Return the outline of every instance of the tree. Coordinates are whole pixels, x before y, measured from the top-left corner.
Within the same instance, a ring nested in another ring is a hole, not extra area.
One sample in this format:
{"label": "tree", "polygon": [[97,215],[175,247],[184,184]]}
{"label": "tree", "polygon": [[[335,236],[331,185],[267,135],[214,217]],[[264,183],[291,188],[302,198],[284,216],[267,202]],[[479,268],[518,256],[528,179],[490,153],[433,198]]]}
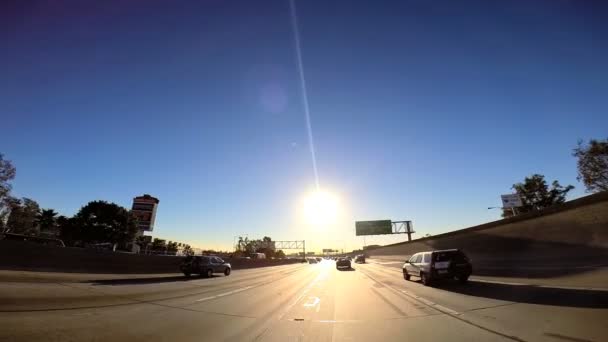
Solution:
{"label": "tree", "polygon": [[7,198],[9,197],[12,187],[9,182],[14,179],[16,173],[16,169],[13,165],[11,161],[4,159],[3,154],[0,153],[0,232],[5,228],[5,224],[9,214],[10,208],[7,202]]}
{"label": "tree", "polygon": [[136,223],[136,219],[130,211],[114,203],[109,203],[105,201],[92,201],[80,209],[74,218],[75,222],[79,227],[79,237],[83,242],[92,243],[113,243],[115,247],[118,245],[125,245],[132,242],[138,230]]}
{"label": "tree", "polygon": [[155,239],[152,242],[152,250],[155,251],[165,251],[167,247],[166,242],[166,240],[157,238],[153,238]]}
{"label": "tree", "polygon": [[[543,175],[535,174],[529,177],[526,177],[523,183],[515,183],[512,188],[517,192],[521,199],[523,206],[517,208],[518,213],[523,213],[547,208],[556,204],[564,203],[568,192],[575,188],[571,184],[565,187],[561,185],[556,180],[552,182],[551,187],[548,186]],[[503,211],[503,217],[508,217],[512,216],[512,211],[508,209]]]}
{"label": "tree", "polygon": [[183,254],[187,256],[189,256],[194,255],[194,251],[192,250],[191,246],[187,244],[183,244]]}
{"label": "tree", "polygon": [[249,237],[242,238],[244,237],[239,237],[238,244],[237,246],[239,251],[243,252],[244,253],[249,254],[254,252],[254,246],[252,242],[247,238]]}
{"label": "tree", "polygon": [[172,254],[174,254],[176,253],[178,249],[177,242],[175,242],[169,241],[167,244],[167,251]]}
{"label": "tree", "polygon": [[588,146],[584,146],[581,140],[578,143],[578,147],[574,149],[573,156],[577,157],[578,181],[582,180],[585,185],[588,192],[608,191],[608,139],[604,140],[599,140],[591,139]]}
{"label": "tree", "polygon": [[41,233],[44,233],[50,235],[57,235],[57,228],[56,217],[58,213],[51,209],[43,209],[36,217],[35,222],[39,228]]}
{"label": "tree", "polygon": [[21,234],[33,235],[37,235],[39,231],[36,223],[36,219],[40,212],[40,208],[37,202],[28,198],[22,198],[21,200],[13,198],[8,198],[8,204],[10,211],[6,225],[10,232]]}
{"label": "tree", "polygon": [[73,232],[73,226],[71,223],[72,219],[62,215],[56,218],[56,223],[59,233],[59,238],[63,240],[65,244],[70,246],[73,245],[76,236],[78,235]]}
{"label": "tree", "polygon": [[63,240],[66,245],[70,246],[74,246],[78,245],[82,241],[81,237],[82,235],[80,227],[76,222],[75,218],[69,218],[62,215],[56,218],[56,222],[57,228],[59,232],[59,238]]}
{"label": "tree", "polygon": [[264,253],[267,259],[268,258],[269,259],[275,257],[275,251],[273,247],[273,244],[271,244],[272,240],[269,236],[264,236],[262,240],[254,240],[253,242],[255,250],[255,252],[262,253]]}
{"label": "tree", "polygon": [[285,253],[281,250],[277,250],[275,254],[275,258],[280,259],[284,259],[286,257]]}
{"label": "tree", "polygon": [[150,247],[151,241],[151,236],[150,236],[141,235],[136,238],[136,244],[140,246],[140,254],[142,251],[146,252],[149,245]]}
{"label": "tree", "polygon": [[0,153],[0,201],[4,200],[9,195],[12,188],[11,184],[9,182],[14,179],[16,173],[16,169],[10,160],[5,160],[2,153]]}
{"label": "tree", "polygon": [[[19,210],[21,205],[21,200],[10,196],[6,196],[2,201],[0,205],[0,223],[2,226],[2,231],[10,232],[11,229],[8,224],[9,218],[11,213],[14,209]],[[15,219],[13,217],[13,222]]]}

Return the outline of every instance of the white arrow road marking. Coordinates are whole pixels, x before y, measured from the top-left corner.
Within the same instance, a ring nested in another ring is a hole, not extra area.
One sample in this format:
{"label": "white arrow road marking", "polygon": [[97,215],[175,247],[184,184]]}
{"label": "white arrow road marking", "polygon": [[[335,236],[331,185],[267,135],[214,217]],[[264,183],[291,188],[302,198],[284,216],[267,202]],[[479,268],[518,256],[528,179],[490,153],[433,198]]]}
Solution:
{"label": "white arrow road marking", "polygon": [[312,299],[312,302],[308,302],[303,305],[305,307],[313,307],[318,305],[320,301],[321,300],[317,297],[309,297],[309,299]]}

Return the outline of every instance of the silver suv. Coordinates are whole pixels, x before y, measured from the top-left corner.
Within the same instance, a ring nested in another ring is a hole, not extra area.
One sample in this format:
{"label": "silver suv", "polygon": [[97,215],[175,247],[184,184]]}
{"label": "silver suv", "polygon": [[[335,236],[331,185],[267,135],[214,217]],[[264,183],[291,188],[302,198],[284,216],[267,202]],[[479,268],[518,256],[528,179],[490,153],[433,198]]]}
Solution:
{"label": "silver suv", "polygon": [[198,274],[205,277],[212,277],[214,273],[222,273],[226,276],[230,275],[231,271],[231,265],[220,258],[215,256],[189,256],[185,258],[180,267],[181,270],[187,278],[194,274]]}
{"label": "silver suv", "polygon": [[429,286],[434,280],[441,279],[456,279],[465,284],[472,273],[472,265],[470,260],[461,250],[455,249],[449,250],[440,250],[416,253],[409,258],[403,265],[403,275],[406,280],[410,280],[411,276],[420,277],[423,284]]}

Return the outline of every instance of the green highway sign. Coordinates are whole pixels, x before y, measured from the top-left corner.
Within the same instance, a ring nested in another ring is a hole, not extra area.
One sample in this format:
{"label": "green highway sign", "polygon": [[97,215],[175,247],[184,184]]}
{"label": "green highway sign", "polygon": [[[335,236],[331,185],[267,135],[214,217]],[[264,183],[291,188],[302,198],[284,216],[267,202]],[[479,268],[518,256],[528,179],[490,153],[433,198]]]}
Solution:
{"label": "green highway sign", "polygon": [[392,220],[377,220],[373,221],[356,221],[356,236],[371,235],[377,235],[392,234]]}

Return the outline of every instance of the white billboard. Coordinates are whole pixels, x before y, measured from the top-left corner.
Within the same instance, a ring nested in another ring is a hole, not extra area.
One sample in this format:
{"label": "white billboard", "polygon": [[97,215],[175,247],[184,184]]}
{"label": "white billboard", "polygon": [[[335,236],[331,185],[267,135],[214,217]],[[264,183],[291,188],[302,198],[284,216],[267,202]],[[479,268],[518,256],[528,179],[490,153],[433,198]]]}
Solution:
{"label": "white billboard", "polygon": [[502,203],[503,208],[510,208],[521,207],[522,205],[521,199],[518,194],[504,194],[506,195],[501,195]]}

